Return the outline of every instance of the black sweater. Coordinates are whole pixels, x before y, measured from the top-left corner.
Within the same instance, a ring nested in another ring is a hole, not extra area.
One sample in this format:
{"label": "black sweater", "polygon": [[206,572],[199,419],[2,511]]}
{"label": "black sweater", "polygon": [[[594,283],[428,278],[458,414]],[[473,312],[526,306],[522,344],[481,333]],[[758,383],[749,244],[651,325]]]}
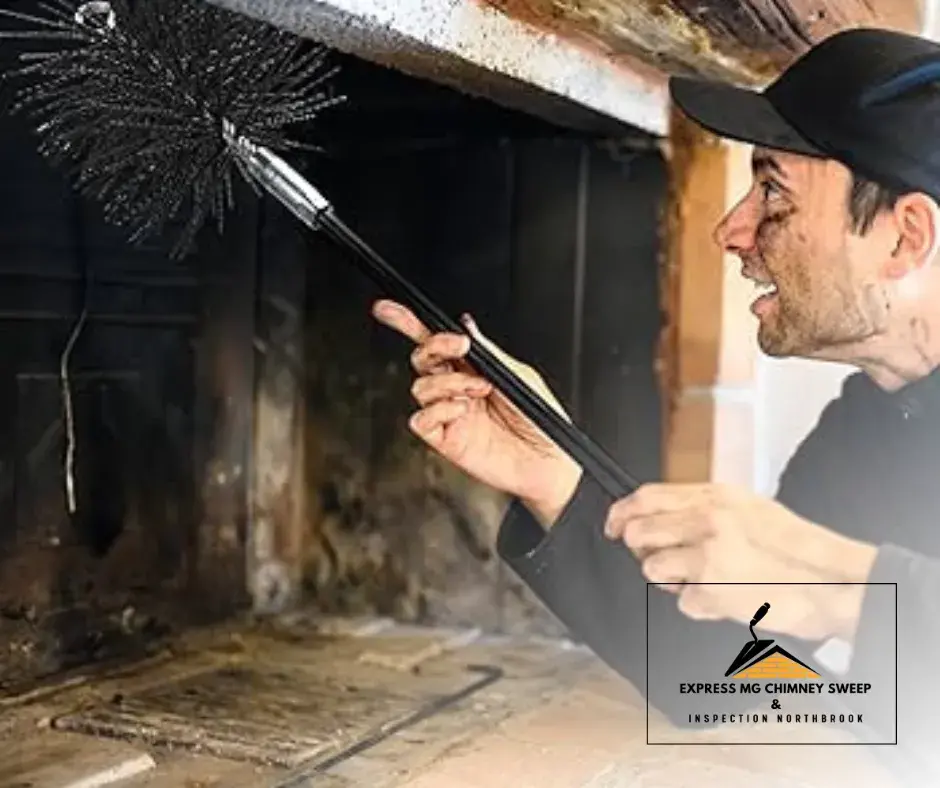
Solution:
{"label": "black sweater", "polygon": [[[894,687],[885,686],[884,676],[895,677],[895,588],[879,586],[867,591],[849,673],[840,681],[879,680],[881,692],[846,698],[847,704],[832,711],[859,711],[870,729],[862,738],[882,742],[897,739],[899,747],[881,747],[910,769],[915,762],[922,771],[935,748],[933,731],[940,729],[940,679],[934,677],[933,666],[940,664],[940,620],[934,621],[933,608],[940,595],[940,527],[934,522],[940,507],[940,370],[894,393],[883,392],[862,374],[852,375],[789,462],[780,483],[776,499],[808,520],[880,546],[870,583],[897,583],[897,730],[893,711]],[[520,503],[514,501],[500,528],[498,552],[547,607],[603,660],[644,693],[647,687],[647,617],[655,632],[655,653],[650,653],[649,668],[661,681],[650,680],[650,702],[678,726],[689,727],[690,698],[679,693],[679,677],[704,675],[702,665],[715,666],[710,675],[722,683],[725,669],[751,635],[746,628],[730,621],[702,622],[690,620],[677,609],[675,596],[647,584],[634,557],[622,544],[609,542],[601,531],[612,499],[586,474],[559,520],[547,533]],[[738,694],[720,697],[720,712],[744,711],[766,698]],[[811,659],[819,644],[776,638],[792,654]],[[931,784],[940,784],[940,765],[932,773]]]}

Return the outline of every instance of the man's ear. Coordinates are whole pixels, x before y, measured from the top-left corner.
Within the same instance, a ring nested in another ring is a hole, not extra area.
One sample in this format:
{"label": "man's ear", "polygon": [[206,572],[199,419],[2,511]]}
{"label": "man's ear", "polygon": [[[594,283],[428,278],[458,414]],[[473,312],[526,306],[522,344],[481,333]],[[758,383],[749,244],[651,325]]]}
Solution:
{"label": "man's ear", "polygon": [[900,196],[893,209],[894,229],[897,234],[897,242],[889,260],[887,273],[890,278],[901,278],[912,272],[921,270],[933,260],[940,244],[940,207],[934,199],[924,193],[911,193]]}

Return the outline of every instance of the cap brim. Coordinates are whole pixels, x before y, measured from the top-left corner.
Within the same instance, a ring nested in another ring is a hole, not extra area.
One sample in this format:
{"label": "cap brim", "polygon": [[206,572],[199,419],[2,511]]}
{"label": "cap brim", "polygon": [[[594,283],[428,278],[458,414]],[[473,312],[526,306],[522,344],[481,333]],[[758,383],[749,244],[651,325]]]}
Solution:
{"label": "cap brim", "polygon": [[825,153],[814,146],[797,132],[776,110],[766,96],[761,93],[721,83],[685,77],[670,77],[669,84],[671,97],[677,106],[695,122],[718,136],[763,147],[818,157],[826,157]]}

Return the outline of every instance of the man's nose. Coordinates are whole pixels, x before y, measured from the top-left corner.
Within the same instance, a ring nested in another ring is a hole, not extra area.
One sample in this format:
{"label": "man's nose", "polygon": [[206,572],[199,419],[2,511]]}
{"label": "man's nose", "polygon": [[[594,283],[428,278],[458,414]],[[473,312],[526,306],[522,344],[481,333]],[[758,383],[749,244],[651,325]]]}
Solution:
{"label": "man's nose", "polygon": [[753,208],[749,205],[749,200],[745,198],[732,208],[722,219],[715,228],[713,236],[715,241],[725,252],[740,255],[753,249],[756,242],[757,223]]}

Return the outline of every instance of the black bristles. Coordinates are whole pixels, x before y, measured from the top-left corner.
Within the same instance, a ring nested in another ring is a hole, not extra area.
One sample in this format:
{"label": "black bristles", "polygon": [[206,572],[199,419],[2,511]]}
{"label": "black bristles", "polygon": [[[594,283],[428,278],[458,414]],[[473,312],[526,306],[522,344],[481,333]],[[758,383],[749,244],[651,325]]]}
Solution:
{"label": "black bristles", "polygon": [[[225,213],[232,208],[233,168],[238,166],[223,138],[223,120],[231,124],[239,134],[273,150],[318,149],[287,137],[287,128],[315,119],[323,110],[342,101],[323,87],[335,72],[325,67],[326,49],[268,25],[198,0],[116,0],[84,3],[77,0],[44,0],[30,13],[0,9],[0,17],[12,22],[1,38],[49,42],[49,48],[21,53],[19,66],[10,74],[26,83],[18,90],[13,112],[28,112],[41,139],[39,151],[57,166],[66,167],[80,192],[102,202],[106,220],[127,229],[133,241],[143,241],[162,231],[173,220],[183,225],[169,253],[179,259],[191,250],[198,230],[211,218],[222,233]],[[81,8],[84,21],[75,18]]]}

